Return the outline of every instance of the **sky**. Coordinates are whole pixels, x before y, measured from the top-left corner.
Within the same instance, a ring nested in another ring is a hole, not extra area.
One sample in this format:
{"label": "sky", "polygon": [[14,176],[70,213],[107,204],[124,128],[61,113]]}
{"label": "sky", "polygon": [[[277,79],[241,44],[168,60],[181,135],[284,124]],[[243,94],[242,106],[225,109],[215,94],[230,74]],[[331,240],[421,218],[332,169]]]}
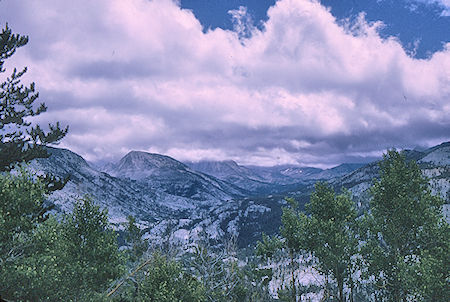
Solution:
{"label": "sky", "polygon": [[48,111],[32,121],[42,125],[58,120],[71,129],[59,146],[70,149],[92,162],[117,161],[129,151],[138,150],[164,154],[183,161],[214,160],[232,160],[245,165],[297,164],[306,166],[329,167],[345,162],[368,162],[378,157],[389,148],[429,147],[450,140],[450,0],[278,0],[196,0],[97,0],[59,1],[0,0],[0,23],[3,28],[6,22],[14,32],[29,36],[30,42],[5,63],[8,72],[0,74],[1,81],[15,68],[29,67],[23,82],[35,82],[40,95],[39,100],[48,106]]}

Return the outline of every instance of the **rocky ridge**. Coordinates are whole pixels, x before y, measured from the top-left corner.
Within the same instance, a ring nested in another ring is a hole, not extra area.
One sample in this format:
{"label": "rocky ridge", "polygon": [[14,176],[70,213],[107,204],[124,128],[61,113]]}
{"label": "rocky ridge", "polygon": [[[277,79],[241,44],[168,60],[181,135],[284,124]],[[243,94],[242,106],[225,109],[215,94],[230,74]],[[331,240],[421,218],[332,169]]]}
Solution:
{"label": "rocky ridge", "polygon": [[[327,181],[337,189],[344,187],[351,191],[357,204],[361,207],[367,206],[368,190],[374,178],[378,177],[378,166],[376,162],[362,166],[358,164],[345,164],[331,169],[323,170],[315,168],[291,166],[259,167],[243,167],[232,161],[189,163],[185,164],[163,155],[132,151],[115,164],[110,164],[100,170],[87,163],[83,158],[69,150],[49,148],[50,158],[33,161],[29,166],[40,173],[50,173],[62,178],[70,175],[70,180],[63,190],[55,192],[49,197],[49,201],[54,203],[59,211],[69,210],[76,199],[86,194],[90,196],[102,207],[108,208],[111,220],[119,229],[128,215],[134,215],[151,240],[161,240],[162,234],[170,232],[173,240],[186,241],[205,236],[214,240],[236,235],[239,246],[246,246],[255,242],[262,232],[270,234],[277,232],[280,223],[281,207],[285,204],[284,197],[291,196],[297,198],[301,208],[307,202],[314,183],[318,180]],[[422,151],[405,151],[407,158],[416,160],[425,175],[429,178],[434,192],[441,195],[449,203],[450,173],[450,142]]]}

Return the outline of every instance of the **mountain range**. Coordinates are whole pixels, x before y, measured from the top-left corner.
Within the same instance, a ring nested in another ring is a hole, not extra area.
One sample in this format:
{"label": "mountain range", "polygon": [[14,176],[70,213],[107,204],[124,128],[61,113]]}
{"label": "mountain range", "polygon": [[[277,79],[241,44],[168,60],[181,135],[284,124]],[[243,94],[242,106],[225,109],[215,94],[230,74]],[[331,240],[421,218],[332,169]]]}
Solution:
{"label": "mountain range", "polygon": [[[252,166],[242,166],[233,161],[207,161],[183,163],[164,155],[135,151],[131,151],[116,163],[110,163],[100,168],[94,167],[74,152],[65,149],[49,148],[50,157],[30,162],[30,168],[39,173],[50,173],[61,178],[69,176],[70,180],[65,187],[49,196],[48,202],[53,203],[57,211],[69,211],[76,200],[87,195],[101,206],[108,209],[111,222],[120,230],[128,215],[135,216],[140,225],[146,232],[146,236],[152,240],[161,240],[167,233],[175,241],[195,240],[203,236],[218,241],[234,235],[237,239],[239,246],[243,247],[253,243],[260,238],[262,232],[272,234],[277,232],[280,224],[281,210],[286,196],[291,196],[298,200],[301,209],[307,201],[316,181],[327,181],[339,191],[342,187],[349,189],[357,205],[362,209],[368,206],[369,188],[374,178],[378,177],[379,170],[377,162],[365,164],[343,164],[330,169],[322,169],[289,165],[268,167]],[[441,195],[449,204],[450,188],[450,141],[425,150],[403,150],[408,160],[416,160],[425,175],[429,178],[433,193]],[[448,204],[444,210],[448,218]]]}

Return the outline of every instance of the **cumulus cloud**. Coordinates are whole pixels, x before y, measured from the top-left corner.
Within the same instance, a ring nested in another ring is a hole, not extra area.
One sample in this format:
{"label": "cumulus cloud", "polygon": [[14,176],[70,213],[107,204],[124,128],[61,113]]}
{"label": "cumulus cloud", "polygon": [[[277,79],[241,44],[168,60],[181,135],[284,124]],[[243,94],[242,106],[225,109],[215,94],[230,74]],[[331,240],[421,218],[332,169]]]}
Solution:
{"label": "cumulus cloud", "polygon": [[360,161],[378,154],[390,147],[426,146],[449,139],[450,121],[450,42],[444,49],[425,60],[410,58],[396,38],[383,39],[377,32],[382,23],[368,23],[362,14],[353,24],[338,22],[318,1],[302,0],[281,0],[268,10],[268,19],[261,31],[252,26],[244,8],[231,12],[235,19],[235,31],[217,29],[205,31],[191,10],[181,9],[176,2],[169,0],[108,0],[71,2],[54,0],[35,1],[0,1],[0,22],[8,22],[13,31],[31,36],[29,45],[19,50],[6,66],[29,66],[28,79],[35,81],[50,110],[37,121],[59,120],[70,125],[71,131],[61,144],[91,160],[116,160],[130,150],[144,150],[171,155],[180,160],[233,159],[246,164],[272,164],[293,163],[324,166],[346,161]]}

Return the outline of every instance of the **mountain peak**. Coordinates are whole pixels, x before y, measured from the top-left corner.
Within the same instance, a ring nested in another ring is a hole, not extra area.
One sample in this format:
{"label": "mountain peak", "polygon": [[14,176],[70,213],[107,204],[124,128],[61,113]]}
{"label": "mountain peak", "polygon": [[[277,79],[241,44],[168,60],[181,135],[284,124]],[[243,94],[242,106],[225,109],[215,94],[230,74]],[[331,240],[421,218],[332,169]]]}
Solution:
{"label": "mountain peak", "polygon": [[[142,151],[131,151],[123,157],[119,162],[119,166],[123,164],[129,164],[133,165],[137,168],[141,168],[156,167],[160,168],[166,166],[171,166],[169,167],[177,166],[184,167],[184,164],[168,156],[163,155],[154,153],[150,153]],[[141,166],[144,165],[145,167]]]}
{"label": "mountain peak", "polygon": [[113,176],[126,176],[132,178],[139,178],[147,176],[152,175],[154,171],[168,169],[173,170],[186,169],[186,166],[180,162],[168,156],[140,151],[131,151],[123,157],[115,167],[113,172]]}

